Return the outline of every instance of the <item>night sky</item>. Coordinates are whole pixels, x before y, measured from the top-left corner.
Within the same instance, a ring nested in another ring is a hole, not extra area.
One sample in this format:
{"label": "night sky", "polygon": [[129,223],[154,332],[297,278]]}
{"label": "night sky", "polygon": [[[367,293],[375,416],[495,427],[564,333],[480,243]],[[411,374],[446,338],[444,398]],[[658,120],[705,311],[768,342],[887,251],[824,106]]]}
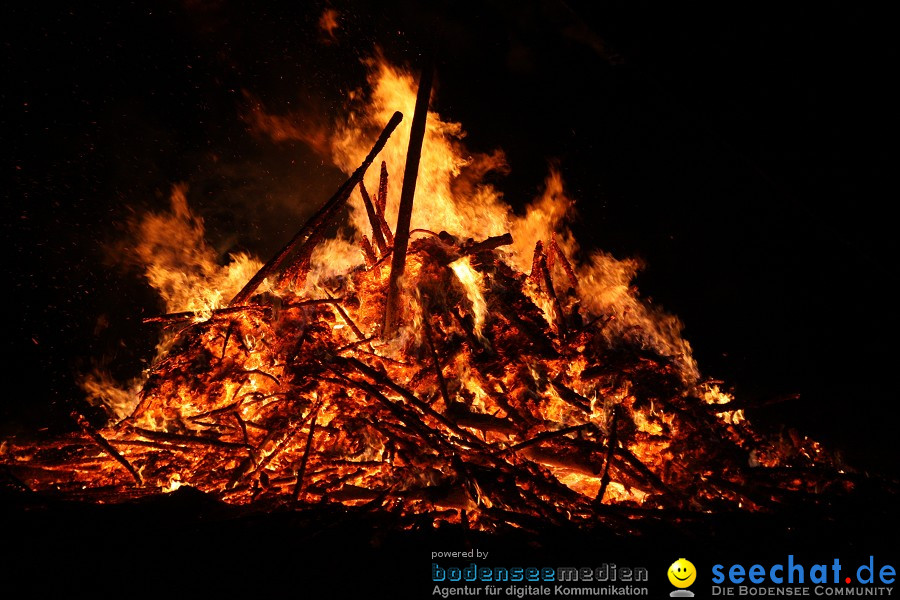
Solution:
{"label": "night sky", "polygon": [[[252,133],[242,118],[252,97],[276,113],[318,114],[325,125],[339,115],[348,91],[364,85],[363,59],[378,47],[394,62],[416,65],[420,51],[434,43],[437,55],[437,112],[464,125],[473,151],[506,150],[511,171],[492,180],[518,208],[537,195],[550,163],[557,164],[580,211],[575,231],[582,246],[642,258],[648,265],[637,281],[644,295],[681,317],[702,371],[742,397],[761,402],[797,392],[801,399],[749,412],[748,416],[773,432],[790,427],[825,441],[860,469],[898,473],[896,366],[896,226],[890,204],[896,201],[897,37],[887,16],[849,2],[817,3],[806,8],[760,3],[536,2],[421,3],[403,2],[78,2],[68,9],[12,0],[2,10],[3,85],[0,91],[4,178],[5,390],[0,407],[0,435],[63,427],[70,406],[84,407],[75,379],[98,363],[122,378],[136,375],[151,356],[157,330],[140,322],[163,308],[135,270],[115,258],[131,218],[166,206],[171,184],[186,182],[192,207],[205,218],[211,244],[223,252],[248,250],[265,259],[285,242],[344,178],[300,141],[276,143]],[[324,8],[337,10],[340,26],[331,40],[316,26]]]}

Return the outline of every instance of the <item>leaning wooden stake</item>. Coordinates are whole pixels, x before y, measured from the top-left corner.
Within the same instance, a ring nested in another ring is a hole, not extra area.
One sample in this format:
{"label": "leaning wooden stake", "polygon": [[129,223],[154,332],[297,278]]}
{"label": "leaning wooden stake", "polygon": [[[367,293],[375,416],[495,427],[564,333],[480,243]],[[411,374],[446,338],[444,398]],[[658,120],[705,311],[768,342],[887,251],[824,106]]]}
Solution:
{"label": "leaning wooden stake", "polygon": [[367,169],[381,150],[396,127],[402,120],[401,112],[395,112],[377,140],[375,144],[360,166],[341,186],[327,202],[279,252],[263,266],[245,286],[230,302],[229,306],[245,304],[265,279],[278,271],[298,248],[325,223],[327,223],[334,214],[348,199],[353,189],[361,180]]}
{"label": "leaning wooden stake", "polygon": [[394,235],[394,245],[391,271],[387,293],[382,335],[389,338],[396,332],[400,297],[400,281],[405,269],[405,262],[409,240],[409,232],[418,170],[425,131],[428,106],[430,96],[433,73],[432,65],[427,61],[420,78],[414,114],[411,129],[400,199],[398,219]]}

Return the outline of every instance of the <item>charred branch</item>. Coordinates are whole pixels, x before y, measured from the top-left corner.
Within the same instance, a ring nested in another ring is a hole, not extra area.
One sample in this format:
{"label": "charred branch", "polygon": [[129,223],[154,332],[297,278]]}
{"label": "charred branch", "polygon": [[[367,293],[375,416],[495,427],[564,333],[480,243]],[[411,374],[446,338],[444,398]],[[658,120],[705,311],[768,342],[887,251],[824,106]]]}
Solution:
{"label": "charred branch", "polygon": [[381,226],[381,222],[363,181],[360,179],[359,188],[365,209],[371,225],[373,233],[373,238],[380,254],[384,254],[386,250],[386,244]]}

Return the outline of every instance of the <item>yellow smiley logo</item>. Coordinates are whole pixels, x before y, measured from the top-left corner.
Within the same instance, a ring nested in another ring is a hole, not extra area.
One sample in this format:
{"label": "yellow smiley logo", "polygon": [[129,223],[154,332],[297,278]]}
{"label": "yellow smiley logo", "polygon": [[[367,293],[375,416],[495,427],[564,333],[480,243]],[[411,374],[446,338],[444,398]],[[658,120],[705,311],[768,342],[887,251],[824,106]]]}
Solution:
{"label": "yellow smiley logo", "polygon": [[696,576],[696,570],[693,564],[684,558],[680,558],[669,567],[667,574],[671,584],[677,588],[687,588],[694,583]]}

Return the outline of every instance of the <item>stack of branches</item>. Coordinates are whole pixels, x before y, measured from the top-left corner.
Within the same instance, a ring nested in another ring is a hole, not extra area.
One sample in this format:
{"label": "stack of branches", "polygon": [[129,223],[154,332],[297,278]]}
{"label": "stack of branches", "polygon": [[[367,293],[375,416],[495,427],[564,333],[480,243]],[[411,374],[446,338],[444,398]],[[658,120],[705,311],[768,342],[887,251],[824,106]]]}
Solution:
{"label": "stack of branches", "polygon": [[[580,316],[575,273],[554,239],[537,242],[531,274],[516,271],[503,260],[503,249],[513,241],[509,234],[480,241],[459,239],[445,232],[414,231],[406,254],[400,334],[385,340],[381,334],[394,235],[384,220],[387,172],[382,163],[381,184],[373,199],[361,188],[375,243],[362,239],[365,264],[316,285],[314,298],[294,295],[309,272],[312,250],[379,150],[378,143],[361,167],[295,238],[254,277],[230,305],[199,319],[182,312],[153,319],[171,330],[175,340],[153,367],[132,415],[100,431],[75,413],[80,432],[35,445],[6,444],[2,461],[19,486],[108,501],[190,485],[231,503],[306,507],[323,503],[363,506],[430,522],[445,520],[490,530],[564,523],[594,524],[652,512],[768,509],[798,495],[806,497],[828,485],[846,485],[801,445],[774,445],[732,415],[740,407],[704,402],[673,359],[604,330],[615,315]],[[275,283],[258,292],[264,280]]]}

